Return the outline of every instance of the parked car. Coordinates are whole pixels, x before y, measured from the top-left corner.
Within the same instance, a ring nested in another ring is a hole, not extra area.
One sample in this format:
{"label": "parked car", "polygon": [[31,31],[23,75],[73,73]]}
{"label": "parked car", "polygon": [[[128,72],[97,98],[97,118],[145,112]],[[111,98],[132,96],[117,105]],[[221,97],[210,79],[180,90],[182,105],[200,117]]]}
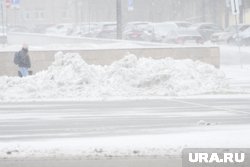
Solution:
{"label": "parked car", "polygon": [[93,35],[91,35],[93,31],[94,32],[98,27],[99,26],[95,23],[91,23],[92,22],[88,23],[82,23],[74,26],[73,30],[72,30],[71,34],[68,35],[77,36],[84,37],[84,36],[88,37],[86,36],[90,37],[94,37],[94,33]]}
{"label": "parked car", "polygon": [[250,25],[246,24],[242,24],[237,26],[236,25],[230,26],[224,31],[222,32],[214,33],[211,37],[211,41],[215,43],[228,43],[232,42],[233,35],[234,36],[237,32],[237,28],[239,33],[240,32],[241,32],[245,30],[250,27]]}
{"label": "parked car", "polygon": [[183,44],[191,43],[202,44],[204,43],[204,39],[203,38],[198,31],[194,30],[186,29],[179,29],[171,31],[170,31],[168,35],[166,36],[165,41],[166,42],[168,43]]}
{"label": "parked car", "polygon": [[[245,30],[239,33],[238,40],[238,44],[242,46],[250,46],[250,27]],[[237,37],[237,35],[234,35],[234,41],[236,41]]]}
{"label": "parked car", "polygon": [[216,25],[212,23],[195,23],[197,24],[192,24],[194,25],[190,26],[190,29],[196,30],[201,34],[204,39],[205,40],[207,41],[211,39],[212,34],[223,31],[223,29],[219,26]]}
{"label": "parked car", "polygon": [[6,27],[0,26],[0,43],[3,44],[7,43],[7,32],[5,31],[7,31]]}
{"label": "parked car", "polygon": [[161,22],[159,23],[151,23],[145,31],[149,37],[150,39],[150,41],[157,42],[164,42],[165,39],[169,32],[173,30],[178,29],[178,27],[175,23],[171,22]]}
{"label": "parked car", "polygon": [[184,29],[189,27],[191,25],[187,22],[182,22],[178,21],[180,22],[164,22],[156,23],[152,23],[150,28],[149,28],[148,32],[151,33],[152,39],[152,41],[159,42],[164,42],[168,35],[170,31],[173,31],[182,28]]}
{"label": "parked car", "polygon": [[62,35],[68,35],[72,33],[73,29],[73,24],[67,23],[65,24],[58,24],[54,26],[52,26],[46,29],[46,34]]}
{"label": "parked car", "polygon": [[100,30],[99,28],[99,32],[98,32],[96,37],[99,38],[114,39],[116,38],[117,31],[117,27],[116,23],[104,23],[103,25],[102,23]]}
{"label": "parked car", "polygon": [[185,21],[175,21],[172,23],[175,23],[178,27],[179,28],[188,28],[193,25],[189,22]]}
{"label": "parked car", "polygon": [[81,25],[77,31],[78,31],[78,35],[80,35],[80,37],[83,37],[96,38],[98,34],[99,34],[102,28],[102,24],[100,23],[93,22],[89,23],[85,23],[81,24]]}
{"label": "parked car", "polygon": [[37,33],[43,34],[46,33],[47,28],[54,26],[51,24],[36,24],[32,30],[32,32]]}
{"label": "parked car", "polygon": [[177,25],[173,23],[169,23],[165,22],[166,23],[155,23],[154,26],[154,32],[153,30],[154,37],[154,41],[160,42],[164,42],[166,37],[169,33],[171,31],[178,29],[178,26]]}
{"label": "parked car", "polygon": [[151,40],[150,35],[147,30],[149,29],[150,23],[151,22],[131,22],[127,24],[123,33],[124,39],[131,40],[148,41],[150,41]]}

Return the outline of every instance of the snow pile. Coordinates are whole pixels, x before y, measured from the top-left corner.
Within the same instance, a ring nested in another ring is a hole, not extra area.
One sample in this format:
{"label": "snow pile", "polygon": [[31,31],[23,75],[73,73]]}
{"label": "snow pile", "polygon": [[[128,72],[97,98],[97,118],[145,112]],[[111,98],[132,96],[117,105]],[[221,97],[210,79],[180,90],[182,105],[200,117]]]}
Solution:
{"label": "snow pile", "polygon": [[198,61],[186,60],[175,60],[168,58],[157,60],[149,58],[138,58],[134,55],[129,55],[118,61],[108,66],[89,65],[76,53],[63,54],[62,52],[58,52],[55,56],[55,60],[51,66],[45,71],[40,72],[35,75],[24,78],[12,77],[0,77],[0,100],[27,100],[31,99],[35,100],[42,99],[60,99],[69,98],[82,99],[91,98],[114,97],[165,96],[173,96],[192,95],[212,93],[222,93],[228,89],[228,83],[224,74],[212,66]]}

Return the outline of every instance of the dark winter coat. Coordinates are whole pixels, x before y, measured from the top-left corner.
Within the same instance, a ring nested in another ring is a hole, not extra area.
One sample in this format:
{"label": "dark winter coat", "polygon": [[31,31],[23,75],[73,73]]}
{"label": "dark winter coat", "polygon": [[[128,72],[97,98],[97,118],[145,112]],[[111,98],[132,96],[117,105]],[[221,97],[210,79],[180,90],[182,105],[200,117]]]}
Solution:
{"label": "dark winter coat", "polygon": [[22,49],[22,50],[16,53],[14,59],[14,63],[18,65],[20,67],[30,68],[31,67],[30,58],[28,54],[28,50],[26,49]]}

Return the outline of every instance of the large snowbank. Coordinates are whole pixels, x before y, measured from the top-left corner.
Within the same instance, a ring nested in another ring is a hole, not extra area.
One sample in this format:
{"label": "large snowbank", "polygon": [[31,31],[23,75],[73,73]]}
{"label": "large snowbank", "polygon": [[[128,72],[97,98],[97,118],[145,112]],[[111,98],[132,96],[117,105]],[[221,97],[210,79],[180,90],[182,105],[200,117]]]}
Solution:
{"label": "large snowbank", "polygon": [[198,61],[186,60],[176,60],[169,58],[159,60],[155,60],[150,58],[139,58],[134,55],[129,55],[118,61],[108,66],[89,65],[76,53],[71,53],[63,54],[62,52],[58,52],[55,56],[55,60],[51,66],[45,71],[40,72],[35,75],[24,78],[14,77],[0,77],[0,100],[4,101],[15,100],[29,100],[58,99],[71,98],[78,99],[112,97],[167,96],[173,96],[192,95],[214,93],[221,93],[228,89],[228,84],[227,80],[222,72],[210,65]]}

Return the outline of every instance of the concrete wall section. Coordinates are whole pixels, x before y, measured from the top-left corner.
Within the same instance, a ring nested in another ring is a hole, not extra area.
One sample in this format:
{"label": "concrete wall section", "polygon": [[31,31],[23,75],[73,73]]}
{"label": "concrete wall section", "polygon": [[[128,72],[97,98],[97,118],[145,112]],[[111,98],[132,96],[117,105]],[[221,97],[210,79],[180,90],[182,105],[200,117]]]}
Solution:
{"label": "concrete wall section", "polygon": [[85,61],[91,64],[102,64],[100,65],[110,64],[115,61],[120,59],[129,53],[134,54],[139,57],[151,57],[155,59],[160,59],[168,57],[171,57],[177,59],[187,59],[198,60],[217,66],[215,67],[219,67],[219,49],[215,47],[213,48],[201,48],[197,47],[199,48],[155,48],[133,49],[112,49],[94,50],[90,50],[76,51],[81,54]]}
{"label": "concrete wall section", "polygon": [[[177,59],[186,59],[199,60],[206,63],[214,65],[215,67],[219,67],[220,61],[220,53],[218,47],[199,47],[195,48],[189,47],[182,47],[178,48],[145,48],[139,49],[141,48],[131,49],[110,49],[88,50],[79,50],[69,51],[65,50],[62,52],[66,53],[68,52],[75,53],[79,53],[86,62],[90,64],[107,65],[122,58],[129,53],[137,55],[139,57],[151,57],[155,59],[161,59],[167,57],[171,57]],[[31,51],[30,54],[32,65],[32,69],[34,73],[38,72],[42,70],[46,70],[49,65],[54,61],[54,54],[59,51],[55,50],[53,51]],[[0,69],[0,76],[6,75],[13,76],[17,75],[18,68],[13,63],[14,52],[0,52],[0,60],[1,64]]]}

